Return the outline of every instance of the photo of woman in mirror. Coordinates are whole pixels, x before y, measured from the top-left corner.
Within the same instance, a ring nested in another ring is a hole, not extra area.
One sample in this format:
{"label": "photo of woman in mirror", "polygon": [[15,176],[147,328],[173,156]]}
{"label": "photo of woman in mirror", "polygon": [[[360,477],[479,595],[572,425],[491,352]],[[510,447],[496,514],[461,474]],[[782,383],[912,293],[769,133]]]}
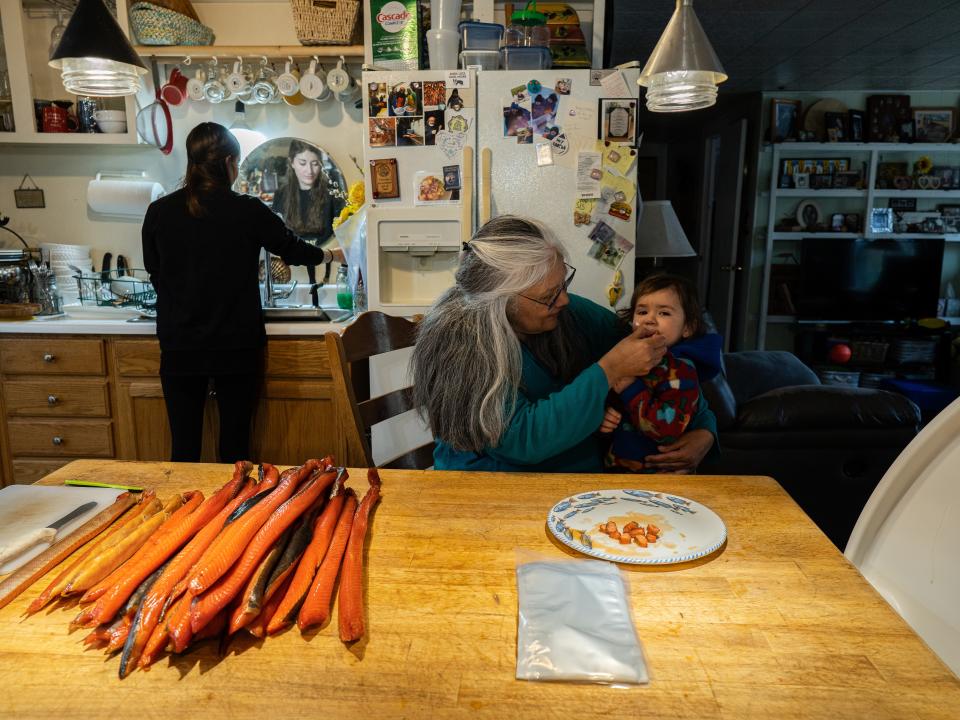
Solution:
{"label": "photo of woman in mirror", "polygon": [[[282,217],[287,227],[309,243],[322,247],[328,244],[333,237],[332,222],[338,216],[344,205],[339,188],[331,188],[320,151],[315,146],[300,140],[294,140],[290,143],[285,181],[275,193],[271,208]],[[309,280],[312,285],[317,282],[315,266],[307,266]],[[328,283],[330,276],[330,264],[326,264],[322,283]]]}

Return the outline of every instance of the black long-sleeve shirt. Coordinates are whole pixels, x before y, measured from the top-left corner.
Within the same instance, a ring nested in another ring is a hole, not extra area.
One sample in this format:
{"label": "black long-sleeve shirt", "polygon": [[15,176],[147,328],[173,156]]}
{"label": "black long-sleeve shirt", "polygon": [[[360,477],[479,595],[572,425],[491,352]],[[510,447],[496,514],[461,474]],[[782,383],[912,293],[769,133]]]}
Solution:
{"label": "black long-sleeve shirt", "polygon": [[244,371],[255,366],[254,359],[266,341],[259,291],[259,256],[262,246],[291,265],[324,263],[324,251],[303,241],[286,228],[282,220],[257,198],[226,191],[211,193],[203,203],[208,214],[201,218],[192,217],[187,211],[185,191],[181,189],[152,203],[147,210],[142,229],[144,264],[157,293],[157,333],[163,355],[161,372],[191,372]]}

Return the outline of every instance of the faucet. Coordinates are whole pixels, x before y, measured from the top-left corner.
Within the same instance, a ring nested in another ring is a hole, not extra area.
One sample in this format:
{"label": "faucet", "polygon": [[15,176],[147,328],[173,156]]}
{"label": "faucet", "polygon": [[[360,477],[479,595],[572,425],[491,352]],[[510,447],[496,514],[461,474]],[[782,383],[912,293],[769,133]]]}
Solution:
{"label": "faucet", "polygon": [[272,254],[264,248],[262,254],[264,265],[264,276],[263,287],[261,293],[262,308],[277,308],[276,301],[285,299],[291,296],[297,287],[298,281],[294,281],[289,289],[285,292],[274,291],[272,275]]}

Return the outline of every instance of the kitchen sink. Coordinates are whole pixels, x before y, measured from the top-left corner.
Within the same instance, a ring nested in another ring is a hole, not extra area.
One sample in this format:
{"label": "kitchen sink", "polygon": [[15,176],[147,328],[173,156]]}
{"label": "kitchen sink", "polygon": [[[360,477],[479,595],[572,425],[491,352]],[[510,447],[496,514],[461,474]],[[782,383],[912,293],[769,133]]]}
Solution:
{"label": "kitchen sink", "polygon": [[283,304],[279,300],[277,306],[263,308],[264,318],[266,322],[286,322],[299,320],[329,322],[342,322],[352,317],[352,311],[326,307],[317,307],[307,304]]}

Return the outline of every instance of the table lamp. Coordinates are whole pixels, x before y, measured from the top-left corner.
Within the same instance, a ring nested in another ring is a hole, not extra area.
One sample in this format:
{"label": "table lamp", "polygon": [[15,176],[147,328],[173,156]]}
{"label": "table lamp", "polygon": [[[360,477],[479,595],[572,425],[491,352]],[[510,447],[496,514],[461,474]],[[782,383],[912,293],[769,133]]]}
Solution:
{"label": "table lamp", "polygon": [[636,257],[652,257],[654,266],[659,266],[663,257],[688,257],[698,255],[690,244],[671,204],[670,201],[648,201],[643,204],[643,208],[638,227],[636,253]]}

